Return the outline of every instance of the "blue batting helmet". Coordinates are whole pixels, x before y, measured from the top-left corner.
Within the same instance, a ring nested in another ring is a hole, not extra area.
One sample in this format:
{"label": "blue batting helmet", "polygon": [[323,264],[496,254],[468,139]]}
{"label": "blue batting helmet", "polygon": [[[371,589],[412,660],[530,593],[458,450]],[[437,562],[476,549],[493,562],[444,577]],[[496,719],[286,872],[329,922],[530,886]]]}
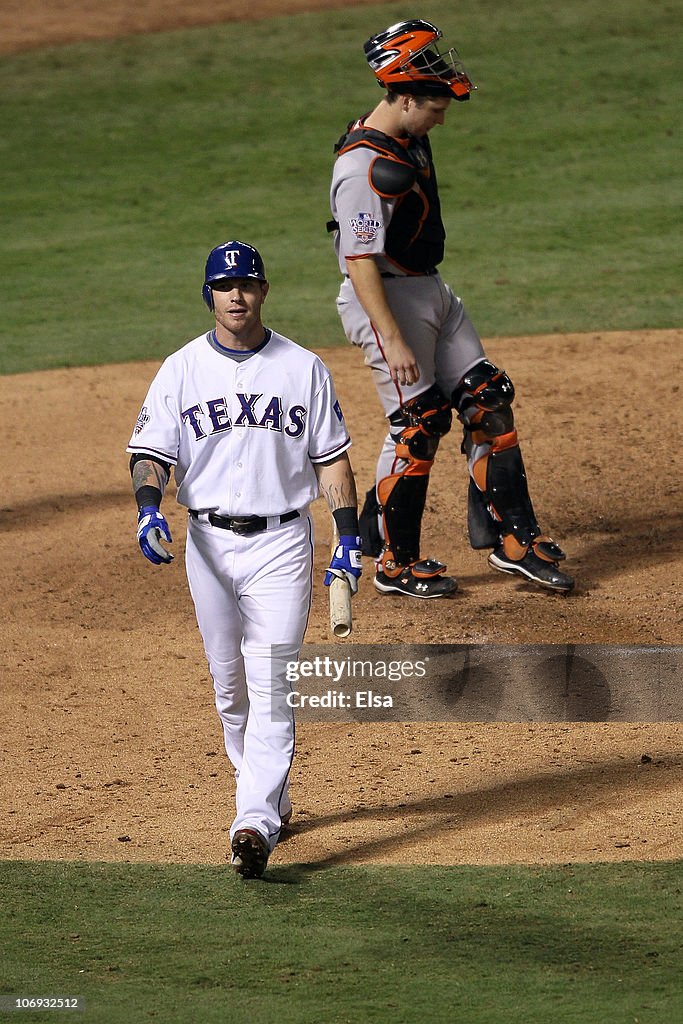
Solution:
{"label": "blue batting helmet", "polygon": [[230,278],[252,278],[266,282],[265,266],[259,252],[249,244],[236,240],[227,242],[216,247],[209,253],[206,263],[202,294],[205,302],[210,310],[214,310],[214,304],[211,283]]}

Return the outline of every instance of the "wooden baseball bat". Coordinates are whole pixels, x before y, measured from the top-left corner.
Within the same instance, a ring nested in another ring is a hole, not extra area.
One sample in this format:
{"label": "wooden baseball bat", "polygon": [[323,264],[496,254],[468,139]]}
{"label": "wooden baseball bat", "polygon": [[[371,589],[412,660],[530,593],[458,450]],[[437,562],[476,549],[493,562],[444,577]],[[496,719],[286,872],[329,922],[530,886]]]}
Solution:
{"label": "wooden baseball bat", "polygon": [[[330,630],[335,637],[344,638],[350,636],[353,626],[350,585],[346,579],[334,578],[329,587]],[[331,555],[333,555],[339,541],[339,533],[335,526],[332,540]]]}

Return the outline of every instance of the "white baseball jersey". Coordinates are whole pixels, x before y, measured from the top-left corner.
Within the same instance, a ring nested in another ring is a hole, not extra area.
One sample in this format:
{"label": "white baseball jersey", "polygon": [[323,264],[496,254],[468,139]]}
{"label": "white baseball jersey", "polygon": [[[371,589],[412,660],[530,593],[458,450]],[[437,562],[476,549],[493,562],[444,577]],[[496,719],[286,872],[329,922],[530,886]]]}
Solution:
{"label": "white baseball jersey", "polygon": [[[192,510],[228,516],[264,516],[279,520],[261,531],[244,535],[211,523],[207,517],[189,518],[185,556],[188,580],[210,669],[227,752],[236,772],[236,815],[231,826],[231,838],[239,828],[256,829],[273,849],[280,833],[283,817],[292,810],[287,784],[294,750],[294,720],[291,708],[274,715],[273,694],[283,690],[287,660],[296,659],[305,633],[311,599],[314,532],[306,506],[318,496],[319,487],[313,463],[325,462],[344,452],[351,444],[329,372],[318,357],[281,335],[266,329],[264,342],[252,352],[232,352],[219,346],[214,331],[201,335],[167,358],[151,384],[127,451],[157,457],[175,466],[178,501]],[[301,515],[281,524],[278,517],[296,509]]]}
{"label": "white baseball jersey", "polygon": [[194,339],[164,361],[149,389],[126,451],[156,456],[174,466],[178,502],[188,508],[231,516],[255,515],[274,516],[295,509],[305,509],[318,495],[318,483],[312,463],[326,462],[345,451],[351,443],[331,378],[320,358],[275,331],[267,330],[265,341],[249,354],[221,349],[213,330]]}

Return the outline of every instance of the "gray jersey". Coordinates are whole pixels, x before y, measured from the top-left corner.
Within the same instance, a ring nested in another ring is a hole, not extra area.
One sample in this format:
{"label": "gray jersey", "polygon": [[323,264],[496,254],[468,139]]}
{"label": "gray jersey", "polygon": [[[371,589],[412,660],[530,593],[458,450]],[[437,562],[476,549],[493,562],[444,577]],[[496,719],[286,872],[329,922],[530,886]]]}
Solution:
{"label": "gray jersey", "polygon": [[369,171],[376,154],[368,148],[358,148],[339,156],[334,167],[330,198],[332,214],[340,227],[333,237],[341,273],[347,274],[346,260],[373,255],[381,272],[400,272],[384,255],[386,230],[391,221],[393,210],[397,200],[383,198],[369,185]]}
{"label": "gray jersey", "polygon": [[[459,299],[436,272],[422,274],[408,273],[386,255],[387,237],[394,215],[404,221],[415,215],[396,208],[407,203],[405,196],[390,199],[373,186],[373,162],[378,159],[378,150],[358,144],[340,153],[334,165],[330,197],[332,214],[339,227],[334,234],[334,242],[341,272],[346,275],[336,304],[348,339],[363,349],[366,363],[370,366],[386,416],[391,415],[405,402],[437,383],[445,395],[449,395],[464,373],[485,355],[481,342]],[[406,341],[413,351],[420,367],[420,380],[411,386],[400,386],[390,378],[380,337],[358,300],[348,276],[347,260],[372,257],[383,275],[387,301]],[[423,171],[432,171],[426,141],[405,140],[406,160],[409,146],[415,163],[422,161]],[[433,176],[429,188],[432,200],[432,225],[436,235],[435,252],[440,249],[438,196]],[[424,196],[419,182],[408,191]],[[402,147],[400,140],[387,140],[395,147]],[[357,121],[351,131],[363,126]]]}

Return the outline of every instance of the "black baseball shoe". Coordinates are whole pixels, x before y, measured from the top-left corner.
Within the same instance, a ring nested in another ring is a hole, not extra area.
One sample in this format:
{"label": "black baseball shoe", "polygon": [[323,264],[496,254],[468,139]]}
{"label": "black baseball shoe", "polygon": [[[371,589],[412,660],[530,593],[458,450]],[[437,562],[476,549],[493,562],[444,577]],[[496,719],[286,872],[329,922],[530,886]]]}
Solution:
{"label": "black baseball shoe", "polygon": [[253,829],[246,828],[236,831],[231,843],[232,855],[232,868],[245,879],[260,878],[263,874],[267,866],[269,855],[269,848],[267,842],[259,832]]}
{"label": "black baseball shoe", "polygon": [[447,567],[443,564],[433,559],[425,559],[403,568],[399,576],[392,577],[380,570],[377,571],[374,580],[374,586],[381,593],[395,593],[424,599],[444,597],[458,590],[456,578],[442,575]]}
{"label": "black baseball shoe", "polygon": [[[566,594],[574,588],[574,579],[560,570],[555,562],[541,558],[530,548],[521,560],[513,560],[506,555],[501,545],[489,555],[488,562],[492,568],[505,573],[518,575],[529,581],[547,589]],[[559,556],[564,557],[564,553],[554,544]]]}

